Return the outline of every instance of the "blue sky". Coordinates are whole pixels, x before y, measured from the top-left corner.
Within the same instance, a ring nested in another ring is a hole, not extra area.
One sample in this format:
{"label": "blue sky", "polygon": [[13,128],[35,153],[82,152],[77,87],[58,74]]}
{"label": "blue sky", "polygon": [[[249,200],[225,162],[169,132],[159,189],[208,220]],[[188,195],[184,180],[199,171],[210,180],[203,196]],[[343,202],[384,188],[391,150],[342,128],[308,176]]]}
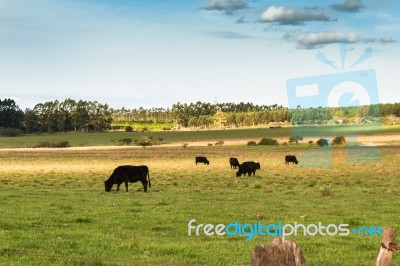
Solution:
{"label": "blue sky", "polygon": [[[286,80],[294,78],[337,73],[349,70],[349,66],[366,51],[374,56],[350,70],[372,69],[376,71],[381,102],[400,101],[398,71],[400,63],[400,16],[400,2],[393,0],[346,0],[306,1],[249,0],[197,0],[193,1],[113,0],[43,0],[39,1],[23,0],[0,0],[0,98],[10,97],[15,99],[21,108],[32,108],[36,103],[65,98],[97,100],[114,108],[168,107],[177,102],[236,102],[247,101],[259,104],[281,104],[287,106]],[[348,42],[346,64],[342,70],[338,42]],[[340,66],[336,70],[314,59],[318,52],[324,54],[330,62]]]}

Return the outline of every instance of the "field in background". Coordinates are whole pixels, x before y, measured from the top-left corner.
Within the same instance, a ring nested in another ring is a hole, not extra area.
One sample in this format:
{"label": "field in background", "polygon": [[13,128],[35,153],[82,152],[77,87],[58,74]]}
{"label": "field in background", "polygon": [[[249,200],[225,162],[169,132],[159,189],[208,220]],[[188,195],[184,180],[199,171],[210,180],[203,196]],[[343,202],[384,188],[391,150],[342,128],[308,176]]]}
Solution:
{"label": "field in background", "polygon": [[[152,136],[156,139],[162,139],[164,143],[179,143],[193,141],[222,141],[243,139],[256,141],[264,137],[279,138],[285,138],[285,142],[292,134],[292,128],[276,128],[274,129],[264,128],[258,129],[243,129],[221,130],[199,131],[173,131],[127,132],[84,133],[80,132],[75,132],[51,134],[34,134],[24,135],[17,137],[0,137],[0,148],[20,148],[33,147],[43,142],[56,142],[68,141],[71,145],[76,147],[89,146],[112,146],[119,145],[119,141],[125,138],[138,139],[143,136]],[[303,127],[295,129],[296,135],[300,135],[304,137],[308,136],[317,138],[325,136],[332,136],[353,134],[372,135],[398,134],[400,131],[400,126],[388,126],[384,127],[378,126],[330,126],[326,127]]]}
{"label": "field in background", "polygon": [[114,121],[111,126],[116,127],[114,126],[120,127],[120,130],[125,130],[125,127],[130,126],[132,127],[134,131],[150,130],[151,131],[156,130],[160,131],[165,130],[171,130],[174,126],[174,124],[172,123],[151,122],[124,122]]}
{"label": "field in background", "polygon": [[[382,157],[378,164],[350,164],[346,162],[346,148],[334,148],[334,167],[325,169],[308,169],[293,165],[285,165],[283,159],[285,154],[299,154],[308,147],[292,145],[272,147],[223,146],[203,147],[149,147],[145,149],[95,150],[83,150],[65,149],[18,151],[0,150],[0,240],[0,265],[150,265],[154,264],[187,265],[249,265],[252,249],[260,243],[271,244],[272,238],[259,236],[250,241],[245,241],[244,237],[187,236],[187,223],[194,218],[200,223],[258,223],[257,214],[264,213],[263,224],[282,222],[287,223],[348,223],[352,227],[375,225],[390,226],[400,232],[398,201],[400,194],[400,186],[398,178],[399,147],[379,147]],[[298,236],[289,238],[299,244],[309,265],[373,265],[381,243],[381,237],[351,235],[347,237]],[[126,193],[123,186],[121,191],[104,192],[103,182],[116,166],[125,164],[145,164],[149,166],[152,185],[148,193],[144,193],[140,184],[130,184],[130,191]],[[241,161],[253,160],[261,162],[261,169],[255,177],[235,178],[235,170],[230,169],[228,160],[232,155]],[[265,131],[275,134],[289,134],[287,129],[261,130],[242,131],[265,137]],[[210,165],[195,165],[194,158],[197,154],[209,157]],[[319,187],[330,184],[330,197],[323,196]],[[108,136],[113,133],[93,134],[93,143],[100,143],[97,139]],[[186,132],[176,132],[175,141],[182,141]],[[222,131],[223,139],[228,139],[231,131]],[[400,263],[399,254],[395,254],[394,266]],[[213,132],[206,132],[208,138],[220,136]],[[200,133],[190,132],[192,138]]]}

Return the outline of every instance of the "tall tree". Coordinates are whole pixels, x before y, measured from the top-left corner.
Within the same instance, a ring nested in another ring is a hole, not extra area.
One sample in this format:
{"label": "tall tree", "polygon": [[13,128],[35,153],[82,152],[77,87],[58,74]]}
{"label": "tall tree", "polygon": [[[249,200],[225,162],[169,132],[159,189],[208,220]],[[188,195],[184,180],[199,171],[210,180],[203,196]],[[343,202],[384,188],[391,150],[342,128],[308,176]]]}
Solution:
{"label": "tall tree", "polygon": [[7,128],[15,128],[19,129],[21,128],[24,115],[23,111],[21,111],[19,107],[18,107],[13,99],[5,98],[7,99],[1,100],[0,98],[0,127]]}

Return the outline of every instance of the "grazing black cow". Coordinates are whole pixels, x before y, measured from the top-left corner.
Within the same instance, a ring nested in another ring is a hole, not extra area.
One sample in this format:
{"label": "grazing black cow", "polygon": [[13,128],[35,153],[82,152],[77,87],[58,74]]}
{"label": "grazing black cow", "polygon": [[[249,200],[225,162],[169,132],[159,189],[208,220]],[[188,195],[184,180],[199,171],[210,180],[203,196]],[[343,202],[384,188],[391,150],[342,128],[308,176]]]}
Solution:
{"label": "grazing black cow", "polygon": [[290,164],[288,163],[292,162],[292,164],[298,164],[298,160],[297,160],[296,156],[292,155],[286,155],[285,158],[285,164]]}
{"label": "grazing black cow", "polygon": [[197,156],[195,159],[196,166],[197,164],[198,163],[203,163],[209,165],[209,162],[206,157],[201,156]]}
{"label": "grazing black cow", "polygon": [[240,166],[239,162],[237,158],[230,158],[229,160],[231,168],[232,170],[232,168],[235,169]]}
{"label": "grazing black cow", "polygon": [[246,173],[250,176],[251,176],[252,172],[255,177],[256,170],[259,170],[260,168],[260,163],[256,163],[252,161],[248,161],[250,162],[243,162],[239,167],[239,169],[237,173],[236,174],[237,177],[239,177],[243,174],[245,177]]}
{"label": "grazing black cow", "polygon": [[114,170],[112,174],[108,179],[109,180],[104,181],[105,189],[106,192],[109,192],[114,184],[118,185],[117,186],[117,191],[119,191],[119,188],[122,183],[125,183],[126,191],[128,191],[128,182],[133,183],[140,181],[142,184],[145,192],[147,192],[147,185],[151,188],[151,184],[150,180],[148,167],[144,165],[139,166],[125,165],[123,166],[119,166]]}

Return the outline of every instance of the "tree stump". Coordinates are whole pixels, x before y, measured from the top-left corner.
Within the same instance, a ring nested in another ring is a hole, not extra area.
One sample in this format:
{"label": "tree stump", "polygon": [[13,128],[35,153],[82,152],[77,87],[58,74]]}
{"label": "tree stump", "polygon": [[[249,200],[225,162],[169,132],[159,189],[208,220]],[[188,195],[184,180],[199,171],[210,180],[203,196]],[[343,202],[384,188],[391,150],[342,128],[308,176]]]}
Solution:
{"label": "tree stump", "polygon": [[386,227],[385,227],[383,231],[383,236],[381,245],[380,250],[378,256],[376,260],[375,266],[389,266],[392,264],[392,260],[393,252],[397,250],[399,250],[399,246],[396,243],[396,237],[395,232],[392,228]]}
{"label": "tree stump", "polygon": [[282,240],[278,238],[274,238],[272,246],[256,246],[252,254],[252,258],[251,263],[252,266],[261,266],[265,265],[272,266],[307,266],[301,250],[299,246],[294,242],[286,240]]}

